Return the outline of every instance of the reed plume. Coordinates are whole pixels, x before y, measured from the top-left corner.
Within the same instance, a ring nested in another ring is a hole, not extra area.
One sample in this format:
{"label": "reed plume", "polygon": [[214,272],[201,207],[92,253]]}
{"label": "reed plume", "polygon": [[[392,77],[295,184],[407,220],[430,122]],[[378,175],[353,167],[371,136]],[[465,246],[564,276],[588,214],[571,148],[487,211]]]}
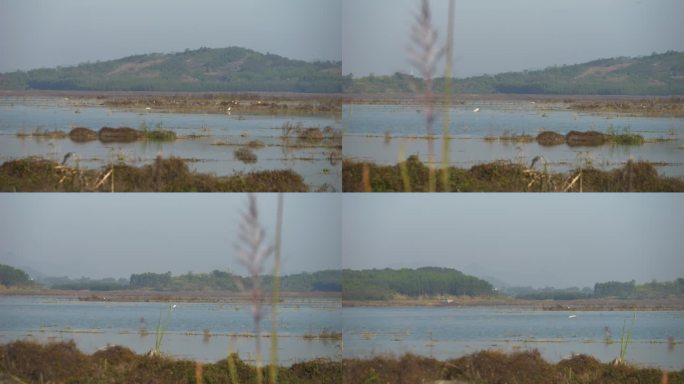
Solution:
{"label": "reed plume", "polygon": [[250,287],[245,290],[249,292],[252,306],[252,314],[255,338],[256,372],[257,384],[263,383],[261,365],[260,330],[260,322],[263,315],[262,308],[264,292],[261,285],[261,276],[263,272],[265,261],[273,251],[273,246],[266,246],[265,236],[265,232],[259,223],[255,195],[249,193],[248,209],[243,213],[239,231],[239,242],[236,246],[238,260],[247,270],[250,277]]}

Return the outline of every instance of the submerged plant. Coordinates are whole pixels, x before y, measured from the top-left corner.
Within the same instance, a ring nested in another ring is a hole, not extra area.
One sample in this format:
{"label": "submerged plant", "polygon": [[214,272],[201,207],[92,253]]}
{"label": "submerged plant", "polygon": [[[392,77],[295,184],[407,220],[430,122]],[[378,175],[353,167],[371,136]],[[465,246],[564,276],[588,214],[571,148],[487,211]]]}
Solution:
{"label": "submerged plant", "polygon": [[178,305],[174,304],[169,306],[167,310],[166,317],[162,320],[163,310],[160,310],[160,316],[157,324],[155,346],[150,355],[157,356],[161,355],[161,346],[165,335],[167,331],[168,325],[170,318],[171,313]]}
{"label": "submerged plant", "polygon": [[247,269],[251,284],[249,288],[241,287],[249,293],[252,306],[252,315],[255,338],[256,372],[257,384],[262,384],[261,358],[260,335],[260,322],[263,316],[262,307],[264,292],[261,285],[261,276],[263,272],[265,260],[273,251],[273,247],[265,245],[265,231],[259,223],[255,195],[249,194],[248,210],[243,213],[239,231],[239,242],[236,246],[238,261]]}
{"label": "submerged plant", "polygon": [[632,332],[636,319],[636,312],[634,312],[631,324],[631,326],[627,329],[626,318],[623,322],[623,326],[620,339],[620,355],[615,361],[616,364],[624,364],[626,361],[627,350],[632,338]]}

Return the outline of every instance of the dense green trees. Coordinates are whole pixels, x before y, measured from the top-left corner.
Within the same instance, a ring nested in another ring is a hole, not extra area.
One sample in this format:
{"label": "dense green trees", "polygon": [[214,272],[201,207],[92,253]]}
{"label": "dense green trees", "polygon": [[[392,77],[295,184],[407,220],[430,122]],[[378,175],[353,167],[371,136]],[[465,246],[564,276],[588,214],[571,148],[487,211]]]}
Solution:
{"label": "dense green trees", "polygon": [[5,286],[10,287],[16,286],[21,287],[29,286],[33,284],[29,276],[22,270],[4,264],[0,264],[0,284]]}
{"label": "dense green trees", "polygon": [[[248,288],[251,279],[222,271],[215,270],[210,273],[195,273],[189,272],[182,275],[172,276],[171,272],[163,273],[144,273],[131,275],[129,285],[131,289],[147,289],[167,291],[185,291],[216,290],[239,291],[238,283]],[[341,291],[341,271],[328,270],[311,273],[303,273],[281,276],[281,290],[292,292],[329,291],[337,292]],[[268,275],[262,277],[262,287],[270,291],[273,278]]]}
{"label": "dense green trees", "polygon": [[634,280],[627,282],[621,282],[611,281],[603,283],[596,283],[594,289],[594,297],[607,297],[630,298],[660,298],[682,296],[684,295],[684,278],[679,278],[673,281],[658,282],[654,280],[648,283],[637,285]]}
{"label": "dense green trees", "polygon": [[117,280],[113,278],[95,279],[84,278],[72,279],[64,278],[65,281],[52,285],[52,289],[75,290],[107,291],[126,289],[128,288],[128,281],[125,279],[121,279]]}
{"label": "dense green trees", "polygon": [[388,299],[398,294],[412,297],[446,295],[488,296],[494,293],[493,288],[490,283],[472,276],[466,275],[455,269],[432,267],[426,267],[415,269],[377,269],[356,271],[352,270],[343,270],[343,298],[353,300],[379,300]]}

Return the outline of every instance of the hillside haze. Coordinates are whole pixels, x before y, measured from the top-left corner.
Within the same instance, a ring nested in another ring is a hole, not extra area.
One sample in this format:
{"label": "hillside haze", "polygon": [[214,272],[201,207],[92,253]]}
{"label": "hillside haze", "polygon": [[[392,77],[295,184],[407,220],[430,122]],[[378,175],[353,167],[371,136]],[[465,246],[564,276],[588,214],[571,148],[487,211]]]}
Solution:
{"label": "hillside haze", "polygon": [[204,48],[169,54],[155,53],[131,56],[115,60],[81,64],[76,66],[13,72],[0,75],[0,89],[21,90],[85,90],[108,91],[256,91],[333,93],[341,91],[341,61],[327,61],[305,62],[267,53],[263,54],[246,48],[230,47],[216,49]]}
{"label": "hillside haze", "polygon": [[[580,64],[555,66],[540,70],[501,73],[496,75],[487,75],[458,79],[453,84],[453,92],[465,94],[490,94],[494,93],[513,94],[640,95],[684,95],[684,52],[669,52],[636,58],[622,57],[596,60]],[[409,92],[422,84],[422,80],[407,74],[397,73],[391,76],[370,76],[356,79],[345,90],[351,93],[384,93]],[[438,92],[444,91],[444,78],[439,78],[434,81],[433,91]]]}

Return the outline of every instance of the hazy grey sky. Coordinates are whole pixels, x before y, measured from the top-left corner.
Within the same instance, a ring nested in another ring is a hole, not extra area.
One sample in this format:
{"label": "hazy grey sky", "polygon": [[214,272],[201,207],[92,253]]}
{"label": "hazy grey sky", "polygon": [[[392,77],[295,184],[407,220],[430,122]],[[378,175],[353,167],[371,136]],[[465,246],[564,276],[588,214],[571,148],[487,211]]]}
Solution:
{"label": "hazy grey sky", "polygon": [[[456,0],[454,60],[456,77],[462,77],[528,69],[541,69],[548,66],[579,63],[595,59],[622,56],[637,56],[670,50],[684,50],[684,0]],[[363,76],[373,72],[377,74],[391,74],[397,71],[410,72],[411,67],[407,59],[407,50],[413,15],[419,11],[420,0],[344,0],[342,32],[343,73]],[[448,0],[432,0],[433,22],[438,28],[439,37],[442,44],[446,42]]]}
{"label": "hazy grey sky", "polygon": [[492,276],[513,285],[552,286],[593,286],[595,282],[612,280],[625,281],[635,279],[640,282],[684,277],[684,195],[680,194],[524,194],[345,194],[343,199],[342,262],[344,268],[361,269],[368,268],[438,266],[454,268],[482,276]]}
{"label": "hazy grey sky", "polygon": [[341,54],[341,0],[209,0],[195,1],[173,0],[65,0],[55,1],[33,0],[0,0],[0,72],[31,69],[40,67],[65,66],[90,61],[115,59],[134,54],[157,52],[177,52],[187,48],[241,46],[263,52],[269,52],[295,59],[312,60],[341,60]]}
{"label": "hazy grey sky", "polygon": [[[245,275],[244,268],[236,262],[234,251],[241,214],[247,205],[247,195],[241,194],[0,194],[0,262],[16,266],[28,266],[51,276],[129,277],[131,273],[171,271],[175,274],[189,272],[209,272],[214,269],[233,271]],[[284,221],[282,257],[284,273],[340,268],[340,194],[287,194],[284,199]],[[257,197],[260,219],[268,237],[274,242],[277,200],[277,194],[261,194]]]}

